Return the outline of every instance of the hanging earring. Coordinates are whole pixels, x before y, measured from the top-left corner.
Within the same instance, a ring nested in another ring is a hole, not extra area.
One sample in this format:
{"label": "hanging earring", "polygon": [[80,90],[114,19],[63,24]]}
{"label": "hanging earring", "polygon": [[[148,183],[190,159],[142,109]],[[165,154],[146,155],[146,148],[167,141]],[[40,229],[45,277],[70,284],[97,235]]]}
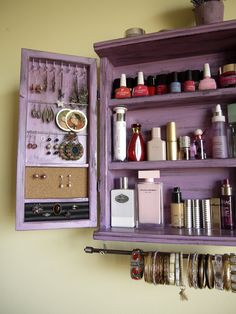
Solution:
{"label": "hanging earring", "polygon": [[45,62],[44,76],[43,81],[43,91],[45,92],[47,91],[48,83],[48,70],[47,59]]}
{"label": "hanging earring", "polygon": [[68,176],[67,174],[68,184],[67,182],[67,187],[71,188],[72,186],[71,177],[72,177],[70,173]]}
{"label": "hanging earring", "polygon": [[29,141],[27,145],[27,147],[28,149],[32,149],[31,137],[32,137],[31,133],[29,133]]}
{"label": "hanging earring", "polygon": [[62,108],[64,107],[64,103],[63,98],[64,98],[63,87],[63,63],[61,64],[60,73],[60,85],[58,91],[58,98],[57,103],[58,107],[62,107]]}
{"label": "hanging earring", "polygon": [[63,175],[59,175],[59,188],[64,188],[63,181]]}
{"label": "hanging earring", "polygon": [[42,115],[41,112],[41,106],[39,103],[38,108],[36,111],[36,115],[37,119],[40,119]]}
{"label": "hanging earring", "polygon": [[36,118],[37,117],[37,113],[36,106],[34,103],[32,110],[31,108],[31,116],[32,118]]}
{"label": "hanging earring", "polygon": [[36,133],[34,136],[34,140],[32,145],[32,149],[36,149],[37,148],[36,139]]}
{"label": "hanging earring", "polygon": [[56,70],[55,63],[54,61],[53,66],[51,70],[52,72],[51,86],[51,90],[54,94],[56,87],[56,83],[55,74]]}

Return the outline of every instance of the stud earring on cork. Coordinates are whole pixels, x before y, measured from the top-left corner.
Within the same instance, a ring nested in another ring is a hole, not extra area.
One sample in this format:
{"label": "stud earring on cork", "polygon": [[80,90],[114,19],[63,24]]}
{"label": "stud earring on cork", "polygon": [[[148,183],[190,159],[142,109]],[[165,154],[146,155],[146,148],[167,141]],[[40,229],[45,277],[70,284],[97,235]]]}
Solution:
{"label": "stud earring on cork", "polygon": [[32,149],[32,145],[33,145],[31,142],[32,135],[30,133],[28,137],[29,138],[28,141],[27,147],[28,149]]}
{"label": "stud earring on cork", "polygon": [[63,181],[63,175],[59,175],[59,188],[64,188]]}
{"label": "stud earring on cork", "polygon": [[47,145],[45,147],[47,151],[46,154],[49,155],[51,154],[51,151],[50,151],[52,147],[51,143],[51,139],[50,135],[49,135],[46,140],[47,141]]}
{"label": "stud earring on cork", "polygon": [[68,180],[67,187],[71,188],[72,186],[71,178],[71,174],[70,173],[67,177]]}
{"label": "stud earring on cork", "polygon": [[34,140],[32,145],[32,149],[36,149],[38,146],[36,143],[36,135],[34,135]]}

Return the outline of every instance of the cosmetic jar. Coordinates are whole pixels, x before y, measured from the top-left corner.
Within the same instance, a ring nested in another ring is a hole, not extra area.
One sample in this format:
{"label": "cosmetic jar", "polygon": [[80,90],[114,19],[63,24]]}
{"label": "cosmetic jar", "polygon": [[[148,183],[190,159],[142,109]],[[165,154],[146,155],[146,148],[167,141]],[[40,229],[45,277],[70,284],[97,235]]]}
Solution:
{"label": "cosmetic jar", "polygon": [[145,30],[141,28],[136,28],[136,27],[134,28],[130,28],[125,31],[125,35],[126,39],[128,37],[133,37],[143,35],[145,34]]}
{"label": "cosmetic jar", "polygon": [[219,68],[219,79],[220,87],[224,88],[229,87],[236,87],[236,64],[228,64]]}

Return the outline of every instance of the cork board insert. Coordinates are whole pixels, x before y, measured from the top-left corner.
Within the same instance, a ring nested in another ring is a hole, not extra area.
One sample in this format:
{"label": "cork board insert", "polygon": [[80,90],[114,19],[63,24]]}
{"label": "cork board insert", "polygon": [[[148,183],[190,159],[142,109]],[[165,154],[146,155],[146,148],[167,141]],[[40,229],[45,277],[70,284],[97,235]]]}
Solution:
{"label": "cork board insert", "polygon": [[26,167],[25,178],[25,199],[39,199],[62,198],[88,198],[88,168],[66,168],[33,167]]}

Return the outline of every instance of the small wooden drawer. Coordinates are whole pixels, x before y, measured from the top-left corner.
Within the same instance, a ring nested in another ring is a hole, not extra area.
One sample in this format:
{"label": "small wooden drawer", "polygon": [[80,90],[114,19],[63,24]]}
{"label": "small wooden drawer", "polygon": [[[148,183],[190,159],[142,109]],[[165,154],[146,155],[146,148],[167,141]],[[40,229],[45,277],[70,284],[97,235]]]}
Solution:
{"label": "small wooden drawer", "polygon": [[66,198],[88,198],[88,168],[68,168],[32,167],[26,167],[25,180],[25,199],[37,199]]}

